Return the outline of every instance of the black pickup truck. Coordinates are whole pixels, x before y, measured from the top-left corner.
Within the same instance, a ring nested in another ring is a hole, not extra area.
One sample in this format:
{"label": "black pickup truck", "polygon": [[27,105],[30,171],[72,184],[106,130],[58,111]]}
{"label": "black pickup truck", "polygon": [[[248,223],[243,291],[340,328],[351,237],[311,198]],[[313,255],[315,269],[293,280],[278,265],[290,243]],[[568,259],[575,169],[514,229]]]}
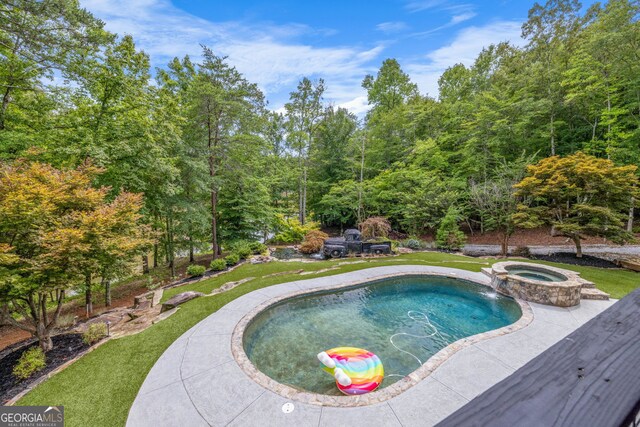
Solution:
{"label": "black pickup truck", "polygon": [[324,257],[338,258],[346,256],[348,253],[361,254],[391,254],[391,242],[370,242],[362,241],[359,230],[355,229],[347,229],[344,233],[344,237],[332,238],[327,239],[324,243],[323,250]]}

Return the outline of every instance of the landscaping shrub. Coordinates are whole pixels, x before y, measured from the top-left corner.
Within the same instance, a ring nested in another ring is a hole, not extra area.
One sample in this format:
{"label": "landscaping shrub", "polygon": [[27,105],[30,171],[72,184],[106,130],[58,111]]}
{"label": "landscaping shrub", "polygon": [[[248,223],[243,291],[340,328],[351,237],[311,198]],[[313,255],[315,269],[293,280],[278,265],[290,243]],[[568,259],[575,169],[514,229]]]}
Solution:
{"label": "landscaping shrub", "polygon": [[297,218],[287,218],[283,215],[278,215],[276,218],[276,233],[272,240],[274,243],[296,243],[301,242],[306,234],[310,231],[319,229],[319,223],[310,221],[303,225],[299,221]]}
{"label": "landscaping shrub", "polygon": [[187,274],[190,276],[201,276],[205,273],[206,269],[204,266],[193,264],[194,265],[189,265],[187,268]]}
{"label": "landscaping shrub", "polygon": [[250,247],[254,255],[258,255],[264,253],[268,248],[266,244],[256,241],[254,241],[250,243]]}
{"label": "landscaping shrub", "polygon": [[95,323],[90,325],[84,333],[83,336],[83,341],[86,344],[91,345],[99,341],[103,338],[107,336],[107,327],[105,323],[99,322],[101,323]]}
{"label": "landscaping shrub", "polygon": [[247,258],[251,255],[259,255],[267,250],[267,246],[262,243],[257,241],[243,240],[237,240],[232,242],[227,245],[227,249],[231,252],[236,253],[243,259]]}
{"label": "landscaping shrub", "polygon": [[245,259],[250,256],[253,252],[251,242],[247,240],[237,240],[227,244],[227,248],[230,252],[235,253],[239,255],[241,259]]}
{"label": "landscaping shrub", "polygon": [[221,271],[225,269],[227,265],[225,259],[216,259],[211,261],[210,265],[210,269],[214,271]]}
{"label": "landscaping shrub", "polygon": [[466,243],[466,237],[459,227],[458,222],[460,219],[460,215],[457,209],[453,207],[450,207],[441,222],[436,234],[436,244],[438,248],[453,250],[459,250]]}
{"label": "landscaping shrub", "polygon": [[423,244],[420,240],[413,238],[411,238],[406,240],[403,244],[404,247],[409,248],[413,250],[417,250],[422,249],[423,245]]}
{"label": "landscaping shrub", "polygon": [[240,260],[240,256],[239,255],[235,253],[232,253],[230,254],[224,258],[225,261],[227,266],[232,266],[238,264]]}
{"label": "landscaping shrub", "polygon": [[321,250],[325,240],[329,237],[327,234],[319,230],[311,230],[306,234],[302,243],[299,249],[301,253],[308,254],[316,253]]}
{"label": "landscaping shrub", "polygon": [[364,239],[387,238],[391,230],[391,226],[389,222],[386,218],[382,217],[370,217],[363,221],[358,226],[362,234],[362,238]]}
{"label": "landscaping shrub", "polygon": [[23,353],[16,364],[13,369],[13,375],[21,380],[24,380],[30,377],[34,373],[43,369],[46,365],[46,359],[43,351],[39,346],[34,346]]}
{"label": "landscaping shrub", "polygon": [[252,255],[253,253],[249,245],[245,245],[247,246],[242,246],[238,248],[234,251],[241,259],[245,259]]}

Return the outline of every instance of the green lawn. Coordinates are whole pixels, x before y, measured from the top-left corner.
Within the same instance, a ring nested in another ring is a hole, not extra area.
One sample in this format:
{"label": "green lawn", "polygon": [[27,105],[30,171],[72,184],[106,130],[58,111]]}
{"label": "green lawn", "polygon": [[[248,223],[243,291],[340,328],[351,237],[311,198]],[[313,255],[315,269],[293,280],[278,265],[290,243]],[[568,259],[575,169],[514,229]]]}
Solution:
{"label": "green lawn", "polygon": [[[168,290],[164,298],[186,290],[195,290],[207,293],[227,282],[249,277],[255,278],[236,288],[218,295],[196,299],[184,304],[176,314],[138,334],[108,342],[36,388],[19,401],[19,405],[65,405],[66,426],[121,426],[125,424],[129,409],[147,373],[166,348],[188,329],[235,298],[257,289],[281,283],[337,274],[375,266],[407,264],[443,266],[476,271],[497,261],[433,252],[402,255],[395,257],[368,259],[363,263],[349,263],[360,259],[335,260],[309,263],[295,262],[283,262],[255,265],[245,264],[231,272],[209,280]],[[579,271],[583,277],[596,283],[599,288],[609,293],[615,298],[619,298],[640,286],[640,275],[634,272],[619,270],[605,270],[588,267],[577,267],[554,263],[545,263]],[[265,278],[260,278],[273,273],[299,270],[316,271],[339,265],[338,269],[309,275],[287,274]]]}

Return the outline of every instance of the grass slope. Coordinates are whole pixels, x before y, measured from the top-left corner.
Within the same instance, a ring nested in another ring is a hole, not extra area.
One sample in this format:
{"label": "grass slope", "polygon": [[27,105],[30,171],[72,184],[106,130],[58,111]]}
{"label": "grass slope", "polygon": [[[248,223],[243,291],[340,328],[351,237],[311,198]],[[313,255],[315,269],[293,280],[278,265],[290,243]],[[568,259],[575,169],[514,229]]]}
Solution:
{"label": "grass slope", "polygon": [[[233,271],[211,279],[169,290],[164,294],[166,299],[177,293],[192,290],[208,293],[226,283],[249,277],[255,278],[232,290],[215,296],[199,298],[186,303],[176,314],[136,335],[113,340],[105,344],[37,387],[19,401],[18,405],[65,405],[66,426],[121,426],[125,424],[129,409],[149,370],[168,346],[188,329],[235,298],[257,289],[280,283],[338,274],[376,266],[407,264],[444,266],[473,271],[477,271],[497,261],[433,252],[402,255],[397,257],[368,259],[364,263],[353,260],[335,260],[309,263],[295,262],[283,262],[255,265],[245,264]],[[595,268],[570,266],[554,263],[545,263],[579,271],[585,279],[594,281],[600,289],[610,293],[615,298],[620,298],[640,285],[640,277],[637,273],[619,270],[604,270]],[[306,275],[293,273],[261,278],[270,274],[299,270],[316,271],[338,266],[335,270]]]}

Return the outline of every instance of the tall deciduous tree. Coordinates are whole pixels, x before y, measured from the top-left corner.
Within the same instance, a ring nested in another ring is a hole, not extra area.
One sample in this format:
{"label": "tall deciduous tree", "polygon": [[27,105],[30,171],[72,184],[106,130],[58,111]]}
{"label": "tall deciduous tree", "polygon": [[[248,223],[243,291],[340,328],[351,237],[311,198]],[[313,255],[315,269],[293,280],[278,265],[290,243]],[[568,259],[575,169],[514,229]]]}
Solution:
{"label": "tall deciduous tree", "polygon": [[537,110],[542,120],[539,130],[540,136],[548,140],[549,155],[555,155],[558,150],[559,128],[566,124],[564,112],[565,106],[565,90],[562,85],[562,75],[567,69],[568,59],[572,54],[575,47],[575,39],[588,17],[580,13],[580,4],[578,0],[549,0],[543,5],[537,3],[530,9],[527,21],[522,26],[522,36],[530,41],[526,52],[530,55],[529,70],[529,75],[534,77],[531,87],[531,93],[536,101]]}
{"label": "tall deciduous tree", "polygon": [[103,28],[103,23],[79,6],[78,0],[1,0],[0,6],[0,132],[7,128],[8,109],[13,100],[22,93],[41,90],[42,85],[41,78],[53,78],[58,71],[64,78],[75,80],[83,61],[98,50],[100,45],[112,37]]}
{"label": "tall deciduous tree", "polygon": [[411,82],[409,77],[401,68],[397,60],[392,58],[384,60],[382,65],[376,76],[371,75],[367,75],[362,82],[362,87],[367,90],[367,95],[369,103],[376,109],[384,111],[390,111],[402,104],[406,103],[409,99],[418,95],[417,85]]}
{"label": "tall deciduous tree", "polygon": [[386,59],[376,75],[367,75],[361,85],[366,89],[369,103],[372,107],[367,116],[367,120],[369,147],[366,161],[368,172],[374,175],[388,168],[394,163],[403,159],[415,141],[415,135],[411,125],[410,108],[406,105],[413,100],[417,100],[418,92],[416,84],[411,82],[409,77],[400,67],[399,63],[394,59]]}
{"label": "tall deciduous tree", "polygon": [[323,97],[325,89],[324,80],[320,79],[315,83],[305,77],[299,83],[296,91],[290,93],[290,101],[285,105],[287,122],[288,142],[291,148],[296,152],[299,172],[298,183],[298,197],[299,201],[298,212],[300,224],[305,224],[307,213],[307,190],[310,155],[315,134],[324,114]]}
{"label": "tall deciduous tree", "polygon": [[631,202],[630,196],[638,196],[638,179],[635,165],[615,166],[611,160],[600,159],[579,152],[565,157],[555,156],[543,159],[536,164],[528,167],[528,174],[522,181],[515,185],[516,195],[527,200],[529,205],[521,204],[513,219],[518,226],[529,228],[550,225],[560,234],[569,237],[576,244],[576,257],[582,257],[581,240],[588,235],[606,237],[617,243],[632,241],[634,236],[623,228]]}
{"label": "tall deciduous tree", "polygon": [[221,173],[225,172],[227,177],[233,177],[234,169],[241,168],[256,155],[260,152],[257,148],[260,143],[254,136],[262,129],[262,116],[264,105],[264,98],[257,85],[250,83],[233,67],[226,62],[226,58],[217,56],[209,49],[205,47],[203,51],[204,60],[199,66],[195,80],[189,91],[190,101],[190,111],[189,118],[193,126],[192,133],[206,148],[210,182],[211,242],[215,259],[220,253],[218,222],[219,218],[219,195],[225,179]]}
{"label": "tall deciduous tree", "polygon": [[130,257],[141,242],[126,230],[138,233],[137,221],[141,197],[123,193],[109,204],[106,200],[109,188],[94,188],[90,185],[98,170],[86,164],[76,170],[59,170],[41,163],[3,165],[0,174],[0,283],[1,321],[32,333],[38,339],[43,351],[52,349],[51,333],[55,326],[62,307],[65,291],[74,286],[82,286],[89,271],[106,274],[100,267],[111,269],[108,262],[118,256]]}
{"label": "tall deciduous tree", "polygon": [[480,182],[471,182],[469,188],[469,202],[472,208],[480,217],[483,230],[497,230],[502,234],[501,245],[502,256],[508,256],[509,239],[515,230],[515,225],[513,215],[517,212],[518,200],[515,196],[515,190],[513,186],[522,180],[528,159],[522,156],[519,161],[509,164],[504,162],[488,181]]}

